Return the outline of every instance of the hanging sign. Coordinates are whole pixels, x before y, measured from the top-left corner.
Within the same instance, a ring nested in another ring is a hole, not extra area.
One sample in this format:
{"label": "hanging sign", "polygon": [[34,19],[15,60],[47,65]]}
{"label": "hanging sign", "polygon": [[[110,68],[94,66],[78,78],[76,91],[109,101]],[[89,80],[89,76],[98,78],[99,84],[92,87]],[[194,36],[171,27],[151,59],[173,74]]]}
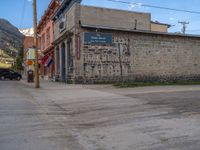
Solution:
{"label": "hanging sign", "polygon": [[29,66],[31,66],[35,63],[31,60],[27,60],[26,64]]}

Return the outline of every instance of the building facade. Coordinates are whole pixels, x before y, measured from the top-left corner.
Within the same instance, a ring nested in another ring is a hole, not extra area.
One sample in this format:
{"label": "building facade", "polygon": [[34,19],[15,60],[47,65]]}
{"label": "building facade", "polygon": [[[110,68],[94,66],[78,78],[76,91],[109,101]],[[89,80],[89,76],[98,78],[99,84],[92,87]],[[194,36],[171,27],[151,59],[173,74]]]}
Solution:
{"label": "building facade", "polygon": [[[26,75],[28,70],[33,70],[33,71],[35,70],[34,66],[35,56],[35,49],[33,48],[34,46],[34,37],[30,36],[24,36],[23,45],[23,51],[24,67],[24,74]],[[41,45],[39,38],[38,41],[38,51],[40,55],[40,43]],[[39,56],[39,61],[41,61],[40,57]]]}
{"label": "building facade", "polygon": [[55,55],[56,60],[55,58],[56,66],[55,64],[56,72],[56,76],[58,80],[65,82],[72,79],[73,80],[75,76],[76,50],[76,44],[77,30],[79,26],[79,18],[80,6],[80,0],[64,0],[61,5],[57,12],[53,18],[54,24],[54,35]]}
{"label": "building facade", "polygon": [[81,0],[64,0],[62,4],[53,18],[54,24],[54,38],[55,50],[56,74],[59,80],[64,81],[71,80],[75,80],[76,76],[76,69],[79,64],[79,58],[81,54],[79,50],[81,45],[82,37],[82,25],[87,26],[110,27],[122,29],[137,30],[141,30],[150,31],[150,14],[146,13],[136,13],[126,11],[110,9],[93,7],[89,6],[84,6],[80,4]]}
{"label": "building facade", "polygon": [[162,23],[155,21],[156,22],[152,21],[151,22],[151,31],[154,32],[162,32],[167,33],[169,28],[171,27],[171,25]]}
{"label": "building facade", "polygon": [[200,37],[196,36],[170,34],[162,32],[152,32],[151,23],[151,18],[150,14],[133,12],[111,9],[87,6],[80,5],[81,0],[64,0],[62,4],[53,18],[54,24],[54,36],[56,72],[58,80],[65,82],[66,81],[74,81],[78,83],[89,83],[109,81],[135,80],[142,81],[195,80],[200,79],[200,60],[198,59],[200,55]]}
{"label": "building facade", "polygon": [[24,60],[24,72],[25,76],[27,72],[29,69],[35,70],[34,69],[33,63],[32,65],[28,65],[27,63],[28,59],[29,51],[30,48],[33,48],[34,42],[34,38],[31,36],[24,36],[23,47],[24,58],[23,56]]}
{"label": "building facade", "polygon": [[41,19],[38,26],[38,32],[40,36],[41,47],[40,47],[42,55],[42,59],[40,64],[40,68],[41,76],[46,78],[49,79],[53,78],[55,75],[55,58],[53,40],[54,42],[54,24],[51,18],[54,15],[58,8],[61,2],[61,0],[51,0],[51,1],[47,9]]}

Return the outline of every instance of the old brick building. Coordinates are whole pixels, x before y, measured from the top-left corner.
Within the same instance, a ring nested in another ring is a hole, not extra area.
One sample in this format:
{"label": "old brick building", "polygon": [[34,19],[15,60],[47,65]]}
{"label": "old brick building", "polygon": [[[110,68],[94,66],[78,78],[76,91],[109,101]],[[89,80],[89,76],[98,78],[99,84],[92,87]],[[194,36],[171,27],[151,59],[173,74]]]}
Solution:
{"label": "old brick building", "polygon": [[81,0],[64,0],[62,4],[53,18],[54,22],[54,37],[56,70],[57,78],[63,81],[70,80],[81,82],[107,81],[132,80],[148,81],[157,80],[195,80],[200,78],[200,60],[198,59],[200,55],[200,36],[179,35],[159,32],[151,32],[151,16],[147,13],[141,13],[103,8],[80,5]]}
{"label": "old brick building", "polygon": [[[23,52],[24,56],[23,54],[24,66],[24,72],[25,76],[28,70],[32,70],[36,69],[34,67],[34,63],[33,63],[35,59],[34,57],[35,57],[33,46],[34,44],[34,37],[30,36],[24,36],[23,43]],[[40,41],[38,38],[38,49],[40,49]],[[32,64],[30,65],[27,64],[29,60],[32,61]],[[39,53],[40,55],[40,50]]]}
{"label": "old brick building", "polygon": [[29,54],[29,49],[33,47],[34,43],[34,38],[30,36],[24,36],[23,45],[24,60],[25,67],[24,68],[24,74],[26,74],[29,69],[33,69],[34,71],[34,66],[33,65],[31,66],[26,65],[27,63],[27,58]]}
{"label": "old brick building", "polygon": [[53,77],[55,74],[55,62],[54,47],[53,43],[54,39],[54,32],[53,28],[54,24],[51,18],[57,10],[61,2],[61,0],[51,0],[51,1],[47,9],[41,19],[38,26],[38,32],[40,36],[41,47],[40,47],[42,55],[44,55],[41,57],[43,57],[40,64],[40,68],[41,76],[47,77],[48,79],[53,78]]}

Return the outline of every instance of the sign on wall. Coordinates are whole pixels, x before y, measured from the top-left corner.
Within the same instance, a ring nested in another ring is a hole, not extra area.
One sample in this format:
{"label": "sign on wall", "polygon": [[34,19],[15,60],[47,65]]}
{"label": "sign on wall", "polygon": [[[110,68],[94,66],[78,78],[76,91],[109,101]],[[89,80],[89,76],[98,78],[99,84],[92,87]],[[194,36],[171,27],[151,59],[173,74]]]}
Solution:
{"label": "sign on wall", "polygon": [[113,34],[107,33],[99,33],[91,32],[88,32],[84,33],[84,43],[87,44],[112,44],[112,38],[113,40],[112,35]]}
{"label": "sign on wall", "polygon": [[29,48],[28,51],[28,53],[27,57],[29,57],[26,59],[30,60],[34,60],[35,58],[35,49],[31,48]]}
{"label": "sign on wall", "polygon": [[[29,60],[35,60],[35,49],[33,48],[28,48],[27,52],[26,53],[26,59]],[[39,59],[38,57],[39,60],[41,56],[42,57],[43,54],[42,54],[40,49],[38,49],[38,52],[39,56],[38,55]]]}

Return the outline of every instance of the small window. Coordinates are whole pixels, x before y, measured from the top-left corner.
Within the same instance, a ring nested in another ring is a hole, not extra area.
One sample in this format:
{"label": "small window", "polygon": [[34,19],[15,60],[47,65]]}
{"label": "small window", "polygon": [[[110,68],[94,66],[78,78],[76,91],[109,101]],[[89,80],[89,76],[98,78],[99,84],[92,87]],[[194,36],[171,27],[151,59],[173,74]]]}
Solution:
{"label": "small window", "polygon": [[43,34],[41,40],[41,48],[42,50],[45,49],[45,34]]}

